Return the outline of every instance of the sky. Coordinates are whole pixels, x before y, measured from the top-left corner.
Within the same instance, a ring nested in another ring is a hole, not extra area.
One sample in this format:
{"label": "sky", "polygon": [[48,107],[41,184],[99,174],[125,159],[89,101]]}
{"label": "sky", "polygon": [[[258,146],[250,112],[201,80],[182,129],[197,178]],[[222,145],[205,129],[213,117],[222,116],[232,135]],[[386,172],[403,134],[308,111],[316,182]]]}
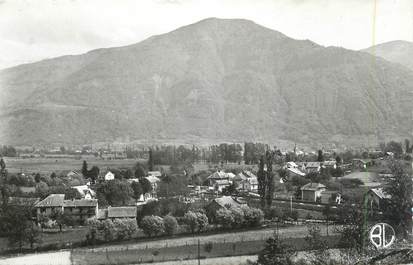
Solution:
{"label": "sky", "polygon": [[98,48],[120,46],[136,43],[151,36],[168,32],[182,26],[190,24],[209,17],[250,19],[259,24],[281,32],[294,39],[309,39],[323,46],[337,46],[358,50],[377,44],[394,40],[402,40],[413,41],[413,0],[0,0],[0,49],[3,53],[0,57],[0,69],[16,65],[69,54],[80,54]]}

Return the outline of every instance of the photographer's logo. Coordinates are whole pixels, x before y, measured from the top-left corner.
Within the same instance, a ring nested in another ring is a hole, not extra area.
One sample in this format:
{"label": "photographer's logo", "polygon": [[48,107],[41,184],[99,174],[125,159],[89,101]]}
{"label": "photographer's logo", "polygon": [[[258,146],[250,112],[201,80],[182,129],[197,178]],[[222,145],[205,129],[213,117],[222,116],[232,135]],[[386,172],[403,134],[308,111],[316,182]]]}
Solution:
{"label": "photographer's logo", "polygon": [[378,223],[372,227],[369,233],[370,242],[377,248],[386,248],[390,247],[393,243],[395,239],[395,232],[393,228],[393,227],[388,224],[384,223]]}

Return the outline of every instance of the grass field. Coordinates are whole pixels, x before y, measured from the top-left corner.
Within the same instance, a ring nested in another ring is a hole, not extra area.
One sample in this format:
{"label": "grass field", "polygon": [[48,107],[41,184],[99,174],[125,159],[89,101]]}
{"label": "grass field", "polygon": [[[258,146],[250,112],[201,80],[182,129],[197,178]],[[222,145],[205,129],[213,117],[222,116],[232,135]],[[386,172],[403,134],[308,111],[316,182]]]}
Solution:
{"label": "grass field", "polygon": [[6,157],[4,159],[9,173],[20,173],[18,172],[29,173],[38,172],[42,174],[50,174],[53,172],[57,172],[69,170],[81,170],[83,161],[85,159],[88,163],[89,167],[93,166],[97,166],[101,169],[110,168],[131,168],[136,164],[138,160],[134,159],[110,160],[105,160],[92,157],[88,157],[84,159],[60,158],[14,158]]}

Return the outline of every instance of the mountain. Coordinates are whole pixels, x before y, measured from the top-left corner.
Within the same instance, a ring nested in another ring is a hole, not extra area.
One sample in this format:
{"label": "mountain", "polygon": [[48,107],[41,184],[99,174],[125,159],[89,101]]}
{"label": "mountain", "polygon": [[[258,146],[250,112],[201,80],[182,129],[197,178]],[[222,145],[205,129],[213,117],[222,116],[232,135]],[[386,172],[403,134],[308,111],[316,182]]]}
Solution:
{"label": "mountain", "polygon": [[413,70],[413,44],[412,42],[397,40],[398,41],[393,41],[373,46],[364,50],[362,50],[371,54],[378,56],[387,60],[388,61],[400,64],[412,70]]}
{"label": "mountain", "polygon": [[364,52],[354,51],[333,47],[324,47],[308,40],[296,40],[247,20],[209,18],[162,35],[151,37],[139,43],[123,47],[99,49],[81,55],[60,57],[6,69],[0,72],[0,84],[3,99],[0,103],[1,142],[13,144],[88,143],[111,141],[182,142],[190,143],[232,141],[258,141],[276,143],[280,141],[292,141],[300,143],[343,143],[347,144],[376,143],[380,140],[411,136],[413,73],[404,67],[372,56]]}

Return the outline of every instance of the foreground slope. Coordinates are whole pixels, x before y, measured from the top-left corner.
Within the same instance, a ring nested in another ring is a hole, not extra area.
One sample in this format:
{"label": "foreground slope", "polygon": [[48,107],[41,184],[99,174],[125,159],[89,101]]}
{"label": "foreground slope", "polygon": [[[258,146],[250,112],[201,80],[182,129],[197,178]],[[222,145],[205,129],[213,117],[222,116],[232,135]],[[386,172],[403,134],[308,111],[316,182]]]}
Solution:
{"label": "foreground slope", "polygon": [[374,57],[366,53],[331,47],[326,48],[309,41],[296,40],[247,20],[211,18],[141,42],[130,46],[95,50],[83,55],[61,57],[7,69],[0,73],[0,85],[3,96],[0,107],[1,138],[3,142],[23,144],[44,143],[86,143],[117,140],[130,141],[136,140],[165,142],[176,141],[186,142],[255,141],[276,142],[281,139],[300,142],[321,142],[358,143],[368,140],[372,142],[385,138],[404,137],[411,132],[413,73],[406,68]]}

